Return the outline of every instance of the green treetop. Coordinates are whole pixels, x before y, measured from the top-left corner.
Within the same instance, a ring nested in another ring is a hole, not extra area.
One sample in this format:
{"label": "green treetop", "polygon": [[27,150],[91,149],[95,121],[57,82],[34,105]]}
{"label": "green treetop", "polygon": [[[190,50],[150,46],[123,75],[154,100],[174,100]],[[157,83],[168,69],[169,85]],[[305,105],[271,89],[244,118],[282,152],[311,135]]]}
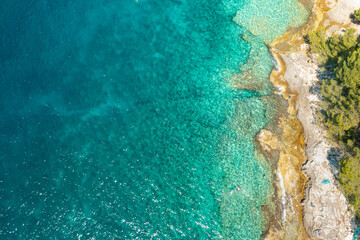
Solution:
{"label": "green treetop", "polygon": [[356,21],[360,22],[360,9],[359,9],[355,11],[353,15]]}

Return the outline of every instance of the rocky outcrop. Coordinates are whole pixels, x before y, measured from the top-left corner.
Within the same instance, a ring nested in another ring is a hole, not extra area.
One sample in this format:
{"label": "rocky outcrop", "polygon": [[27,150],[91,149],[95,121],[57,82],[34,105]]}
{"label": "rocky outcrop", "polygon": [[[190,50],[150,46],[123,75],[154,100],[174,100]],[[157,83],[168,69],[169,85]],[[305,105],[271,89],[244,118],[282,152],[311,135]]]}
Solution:
{"label": "rocky outcrop", "polygon": [[326,139],[325,135],[326,131],[316,121],[315,115],[319,99],[317,93],[310,93],[310,88],[316,85],[318,80],[316,75],[317,67],[314,63],[309,63],[309,59],[305,53],[297,52],[281,56],[286,64],[286,70],[283,78],[288,82],[290,90],[297,93],[297,99],[295,107],[297,113],[297,117],[303,125],[306,146],[305,150],[307,161],[303,167],[303,171],[308,178],[303,202],[304,210],[303,219],[305,228],[311,238],[320,239],[348,239],[352,239],[353,234],[351,231],[351,216],[346,199],[339,189],[329,161],[329,152],[332,146]]}

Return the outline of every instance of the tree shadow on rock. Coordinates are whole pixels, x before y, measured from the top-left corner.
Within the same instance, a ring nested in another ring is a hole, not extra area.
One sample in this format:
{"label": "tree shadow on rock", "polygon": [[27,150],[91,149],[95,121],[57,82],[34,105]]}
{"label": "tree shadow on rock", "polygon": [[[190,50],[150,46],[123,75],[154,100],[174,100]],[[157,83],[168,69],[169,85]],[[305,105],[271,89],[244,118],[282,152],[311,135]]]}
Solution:
{"label": "tree shadow on rock", "polygon": [[327,160],[328,160],[330,165],[330,169],[332,173],[335,177],[337,180],[339,175],[340,169],[340,164],[341,156],[342,156],[341,152],[339,148],[335,148],[333,147],[329,149],[327,153]]}

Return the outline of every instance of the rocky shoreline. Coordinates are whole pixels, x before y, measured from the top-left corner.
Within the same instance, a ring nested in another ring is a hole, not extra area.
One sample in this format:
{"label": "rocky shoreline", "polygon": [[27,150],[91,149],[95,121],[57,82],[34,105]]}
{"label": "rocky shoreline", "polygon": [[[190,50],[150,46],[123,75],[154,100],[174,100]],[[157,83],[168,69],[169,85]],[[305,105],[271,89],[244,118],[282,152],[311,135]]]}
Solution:
{"label": "rocky shoreline", "polygon": [[[349,17],[354,10],[360,8],[360,0],[316,0],[309,23],[296,31],[292,30],[280,37],[271,44],[271,50],[278,66],[271,75],[270,80],[277,89],[276,93],[288,100],[289,105],[288,110],[289,116],[280,120],[279,126],[284,130],[282,135],[278,136],[267,130],[262,130],[257,138],[264,151],[280,151],[280,156],[276,171],[277,193],[278,198],[282,205],[277,210],[282,222],[281,227],[271,224],[266,239],[353,239],[353,233],[354,221],[346,199],[340,190],[334,174],[334,167],[329,159],[333,147],[330,142],[326,140],[325,130],[316,121],[316,110],[318,106],[319,97],[316,90],[316,83],[318,79],[318,67],[312,60],[302,37],[309,31],[323,26],[329,35],[342,32],[346,28],[356,28],[360,33],[360,26],[352,23]],[[296,126],[298,121],[300,126]]]}
{"label": "rocky shoreline", "polygon": [[326,130],[316,123],[316,110],[319,99],[317,93],[310,93],[310,88],[316,84],[317,78],[317,66],[312,63],[308,63],[309,59],[305,53],[297,52],[290,54],[282,55],[282,59],[285,61],[286,67],[284,78],[288,83],[291,91],[297,92],[297,98],[295,108],[297,111],[297,117],[303,126],[306,145],[305,149],[305,153],[307,161],[303,166],[302,170],[308,179],[305,189],[305,194],[302,202],[303,206],[303,224],[308,234],[311,238],[326,239],[352,239],[351,226],[351,221],[352,217],[348,209],[348,205],[346,199],[339,189],[328,159],[329,153],[332,146],[326,139]]}

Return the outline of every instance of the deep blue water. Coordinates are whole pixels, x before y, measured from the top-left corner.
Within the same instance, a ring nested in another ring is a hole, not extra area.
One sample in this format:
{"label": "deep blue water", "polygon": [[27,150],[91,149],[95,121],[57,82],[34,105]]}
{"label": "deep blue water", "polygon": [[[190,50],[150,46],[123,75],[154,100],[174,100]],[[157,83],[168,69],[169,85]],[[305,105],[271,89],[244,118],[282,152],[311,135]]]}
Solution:
{"label": "deep blue water", "polygon": [[[262,74],[268,75],[272,67],[270,56],[260,38],[254,46],[245,41],[242,34],[252,35],[249,31],[232,20],[238,11],[250,1],[188,0],[168,0],[164,1],[146,0],[95,0],[91,1],[43,0],[12,0],[0,4],[0,79],[1,83],[0,106],[0,239],[151,239],[258,239],[262,233],[262,215],[260,207],[265,204],[271,191],[269,179],[262,176],[270,171],[266,162],[255,156],[253,137],[267,122],[264,105],[260,98],[273,92],[268,82],[261,82],[262,90],[242,90],[234,87],[230,76],[241,73],[239,67],[250,59],[250,49],[260,52]],[[243,191],[235,191],[236,187],[241,187]]]}

